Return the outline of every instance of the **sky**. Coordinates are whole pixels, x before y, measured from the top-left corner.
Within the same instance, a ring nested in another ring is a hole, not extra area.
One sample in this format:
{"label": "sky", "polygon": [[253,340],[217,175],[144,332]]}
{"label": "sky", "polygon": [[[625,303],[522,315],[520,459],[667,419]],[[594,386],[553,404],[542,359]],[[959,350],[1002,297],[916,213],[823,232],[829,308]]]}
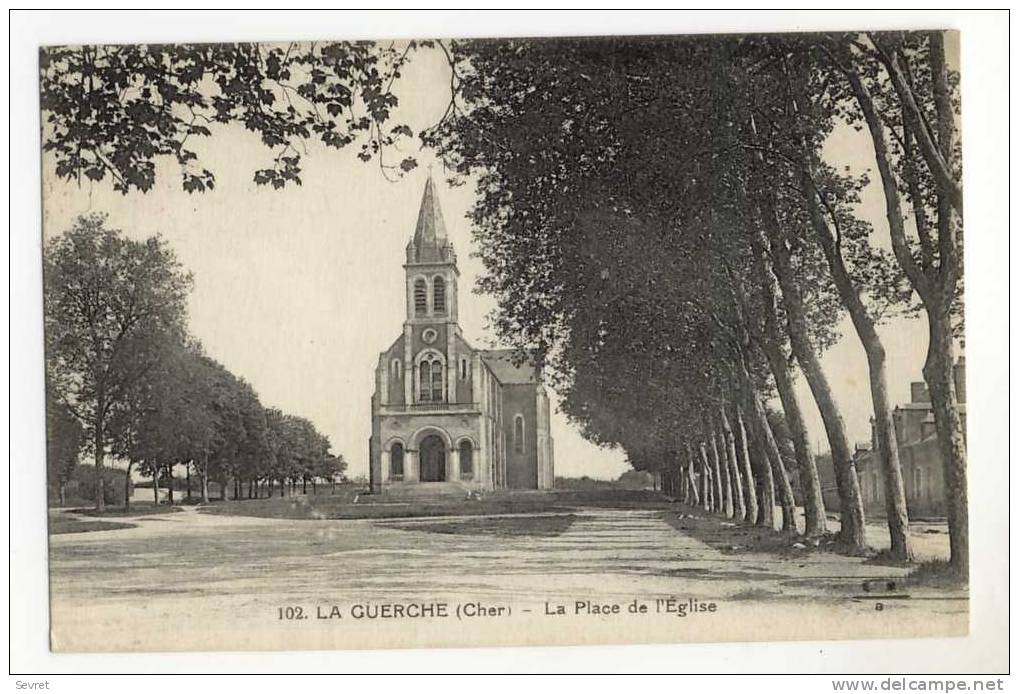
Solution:
{"label": "sky", "polygon": [[[421,193],[432,165],[448,233],[458,253],[460,273],[459,313],[464,336],[477,347],[498,347],[484,317],[494,308],[493,298],[470,292],[482,268],[474,253],[467,213],[473,202],[473,184],[448,188],[441,166],[428,151],[405,145],[402,153],[415,156],[421,166],[396,183],[386,181],[376,164],[357,161],[355,148],[337,151],[309,142],[303,161],[302,184],[279,191],[253,184],[253,171],[270,165],[272,154],[240,126],[223,126],[194,146],[203,165],[216,173],[216,190],[197,195],[183,192],[174,164],[159,163],[155,188],[147,193],[117,194],[107,182],[80,185],[55,179],[51,158],[43,159],[43,225],[45,238],[63,232],[84,212],[107,212],[111,226],[138,240],[161,233],[195,279],[189,305],[191,329],[210,355],[253,385],[266,405],[309,418],[348,462],[350,475],[366,474],[373,372],[379,355],[401,332],[405,309],[404,248],[414,229]],[[869,440],[870,400],[865,356],[848,320],[842,321],[843,339],[821,357],[842,412],[852,442]],[[438,51],[422,51],[403,72],[397,93],[401,102],[392,122],[407,122],[416,132],[438,120],[448,101],[448,69]],[[556,475],[614,478],[627,469],[623,451],[601,449],[585,441],[564,416],[556,411],[553,391],[552,430],[556,445]],[[889,390],[893,404],[908,401],[910,381],[919,380],[928,341],[925,321],[897,319],[880,328],[888,354]],[[825,157],[859,171],[875,169],[867,136],[844,127],[827,143]],[[864,191],[859,213],[874,224],[876,242],[887,246],[881,189],[873,184]],[[817,450],[827,450],[822,423],[803,378],[796,379],[812,442]]]}

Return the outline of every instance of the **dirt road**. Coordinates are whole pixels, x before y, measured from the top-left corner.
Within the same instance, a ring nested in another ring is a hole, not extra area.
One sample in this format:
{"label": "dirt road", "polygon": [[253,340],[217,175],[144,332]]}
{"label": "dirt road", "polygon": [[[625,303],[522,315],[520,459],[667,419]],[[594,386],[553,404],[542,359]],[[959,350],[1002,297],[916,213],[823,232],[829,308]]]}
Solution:
{"label": "dirt road", "polygon": [[[205,515],[193,510],[135,519],[136,528],[51,536],[53,648],[66,651],[312,648],[529,643],[579,643],[874,637],[965,634],[968,604],[963,593],[902,590],[903,569],[879,566],[830,553],[783,556],[736,552],[715,538],[669,526],[660,511],[589,509],[567,516],[455,518],[378,521],[298,521]],[[384,605],[445,605],[446,617],[431,612],[385,616]]]}

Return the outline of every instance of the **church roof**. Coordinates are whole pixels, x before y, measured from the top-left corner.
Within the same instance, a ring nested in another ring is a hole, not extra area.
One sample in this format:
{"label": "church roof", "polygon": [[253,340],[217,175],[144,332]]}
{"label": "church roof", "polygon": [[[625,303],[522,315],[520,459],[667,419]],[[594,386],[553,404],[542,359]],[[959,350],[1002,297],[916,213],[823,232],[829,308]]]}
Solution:
{"label": "church roof", "polygon": [[521,384],[534,384],[539,382],[537,370],[533,363],[526,362],[517,366],[513,360],[514,350],[509,349],[491,350],[481,351],[481,357],[499,381],[504,385]]}
{"label": "church roof", "polygon": [[448,243],[445,225],[432,177],[429,175],[423,193],[417,223],[413,240],[419,251],[429,247],[434,248],[442,246]]}

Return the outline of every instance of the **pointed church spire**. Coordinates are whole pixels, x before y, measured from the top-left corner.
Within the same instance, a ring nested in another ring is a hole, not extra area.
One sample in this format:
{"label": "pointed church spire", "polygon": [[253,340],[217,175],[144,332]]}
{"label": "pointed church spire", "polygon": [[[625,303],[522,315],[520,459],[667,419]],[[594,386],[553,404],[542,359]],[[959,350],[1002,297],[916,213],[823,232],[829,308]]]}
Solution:
{"label": "pointed church spire", "polygon": [[446,231],[443,218],[431,173],[429,171],[421,202],[414,240],[416,245],[421,248],[427,245],[440,244],[446,240]]}
{"label": "pointed church spire", "polygon": [[446,258],[449,245],[443,217],[431,173],[430,172],[423,193],[416,227],[412,243],[416,253],[417,262],[441,260]]}

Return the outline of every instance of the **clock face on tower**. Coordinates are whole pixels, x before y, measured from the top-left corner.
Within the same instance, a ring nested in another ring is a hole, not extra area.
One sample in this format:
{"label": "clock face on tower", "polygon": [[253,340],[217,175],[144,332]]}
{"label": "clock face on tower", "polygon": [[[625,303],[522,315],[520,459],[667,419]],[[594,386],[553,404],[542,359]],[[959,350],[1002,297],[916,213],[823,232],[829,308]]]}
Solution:
{"label": "clock face on tower", "polygon": [[427,344],[431,345],[436,341],[437,337],[437,332],[431,328],[426,328],[422,333],[422,340]]}

